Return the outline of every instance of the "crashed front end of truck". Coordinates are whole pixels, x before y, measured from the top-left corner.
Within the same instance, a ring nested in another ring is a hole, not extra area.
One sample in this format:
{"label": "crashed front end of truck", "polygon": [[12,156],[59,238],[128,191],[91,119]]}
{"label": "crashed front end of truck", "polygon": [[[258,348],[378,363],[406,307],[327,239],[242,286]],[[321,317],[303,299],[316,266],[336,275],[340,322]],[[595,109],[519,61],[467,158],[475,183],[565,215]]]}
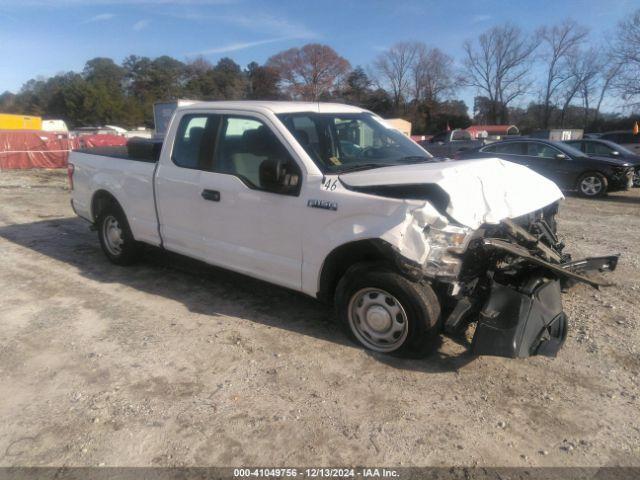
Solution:
{"label": "crashed front end of truck", "polygon": [[512,357],[525,357],[536,354],[555,355],[563,344],[567,331],[567,318],[562,307],[561,292],[580,282],[598,288],[608,283],[590,277],[590,273],[612,271],[617,267],[618,255],[573,261],[556,235],[556,216],[563,194],[553,182],[523,166],[497,159],[474,160],[423,164],[412,167],[382,169],[342,176],[341,181],[347,188],[361,192],[406,201],[407,209],[399,226],[385,240],[392,245],[396,266],[407,276],[416,281],[424,278],[431,282],[439,294],[445,333],[462,332],[469,323],[477,322],[471,350],[478,354]]}
{"label": "crashed front end of truck", "polygon": [[546,208],[515,219],[506,219],[495,225],[483,225],[475,230],[448,224],[439,229],[433,226],[425,226],[425,236],[431,247],[426,262],[422,265],[423,275],[434,280],[446,291],[449,305],[444,305],[444,330],[451,335],[461,331],[471,322],[477,321],[471,349],[475,354],[501,356],[514,358],[535,355],[555,356],[563,344],[567,333],[567,317],[562,308],[561,292],[578,283],[585,283],[595,288],[610,285],[606,282],[587,276],[591,272],[605,272],[615,270],[618,259],[617,255],[574,261],[556,235],[555,218],[559,204],[555,203]]}

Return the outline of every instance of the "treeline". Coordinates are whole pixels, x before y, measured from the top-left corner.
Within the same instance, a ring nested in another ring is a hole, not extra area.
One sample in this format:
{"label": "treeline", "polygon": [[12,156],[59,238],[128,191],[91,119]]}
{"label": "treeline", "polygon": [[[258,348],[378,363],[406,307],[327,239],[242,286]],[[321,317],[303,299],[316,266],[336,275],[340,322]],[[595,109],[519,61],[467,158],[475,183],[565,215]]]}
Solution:
{"label": "treeline", "polygon": [[[631,113],[640,103],[640,54],[640,14],[640,9],[616,26],[613,36],[606,45],[593,44],[588,29],[570,20],[540,28],[530,35],[510,24],[494,27],[463,44],[464,57],[458,64],[448,53],[420,42],[399,42],[380,54],[370,66],[354,67],[328,45],[310,44],[276,53],[263,65],[253,62],[243,68],[230,58],[223,58],[213,65],[202,57],[185,63],[165,55],[154,59],[131,55],[119,64],[108,58],[95,58],[87,62],[82,72],[63,73],[47,79],[32,79],[16,94],[6,92],[0,95],[0,112],[32,114],[64,119],[71,126],[115,124],[130,127],[152,124],[152,106],[154,102],[180,98],[207,100],[243,99],[333,101],[355,104],[387,117],[400,116],[412,121],[414,133],[431,133],[449,127],[465,127],[472,123],[516,123],[525,132],[540,128],[565,127],[594,131],[629,127]],[[627,104],[626,116],[601,112],[608,99]],[[469,115],[468,106],[458,98],[463,88],[471,88],[477,93]]]}

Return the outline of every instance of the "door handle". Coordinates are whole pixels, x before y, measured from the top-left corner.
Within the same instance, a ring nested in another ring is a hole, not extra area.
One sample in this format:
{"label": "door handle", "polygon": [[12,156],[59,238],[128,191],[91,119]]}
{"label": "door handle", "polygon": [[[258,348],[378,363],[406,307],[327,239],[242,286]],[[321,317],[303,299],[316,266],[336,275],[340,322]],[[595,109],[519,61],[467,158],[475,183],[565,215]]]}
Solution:
{"label": "door handle", "polygon": [[202,198],[206,200],[211,201],[219,202],[220,200],[220,193],[219,191],[204,189],[201,193]]}

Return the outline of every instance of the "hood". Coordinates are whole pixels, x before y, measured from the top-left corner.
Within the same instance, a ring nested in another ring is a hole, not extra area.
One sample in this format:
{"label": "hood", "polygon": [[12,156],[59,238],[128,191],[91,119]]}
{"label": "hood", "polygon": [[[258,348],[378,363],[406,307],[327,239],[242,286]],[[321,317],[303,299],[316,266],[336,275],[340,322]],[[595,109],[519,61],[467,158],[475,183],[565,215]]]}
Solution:
{"label": "hood", "polygon": [[[523,166],[495,158],[488,159],[385,167],[340,175],[340,179],[346,186],[355,188],[383,186],[391,187],[404,185],[411,186],[430,184],[437,185],[450,197],[446,210],[447,214],[461,224],[474,229],[485,223],[496,224],[506,218],[515,218],[540,209],[564,197],[553,182]],[[412,198],[409,187],[406,198]]]}

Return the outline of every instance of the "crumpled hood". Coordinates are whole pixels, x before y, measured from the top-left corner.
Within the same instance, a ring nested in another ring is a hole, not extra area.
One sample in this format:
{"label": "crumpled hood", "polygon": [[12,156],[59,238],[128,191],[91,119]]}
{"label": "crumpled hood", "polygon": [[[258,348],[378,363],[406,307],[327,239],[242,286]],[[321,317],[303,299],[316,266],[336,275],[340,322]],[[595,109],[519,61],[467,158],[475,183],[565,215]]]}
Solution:
{"label": "crumpled hood", "polygon": [[458,222],[470,228],[477,228],[484,223],[496,224],[506,218],[515,218],[542,208],[564,197],[555,183],[523,166],[496,158],[488,159],[416,164],[380,168],[342,174],[339,179],[348,186],[355,187],[393,186],[403,185],[436,184],[448,194],[450,201],[446,212]]}

